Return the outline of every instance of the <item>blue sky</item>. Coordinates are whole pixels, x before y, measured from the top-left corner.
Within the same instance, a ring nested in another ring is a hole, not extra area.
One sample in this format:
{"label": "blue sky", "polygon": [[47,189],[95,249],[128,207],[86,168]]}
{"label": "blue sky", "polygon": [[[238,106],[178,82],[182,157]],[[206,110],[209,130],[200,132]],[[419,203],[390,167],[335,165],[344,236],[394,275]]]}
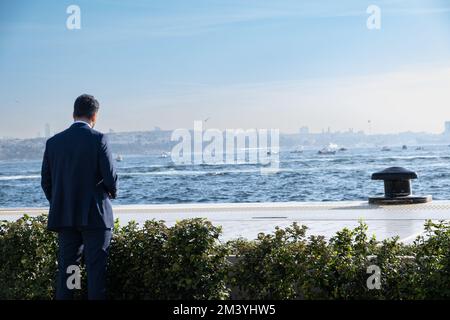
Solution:
{"label": "blue sky", "polygon": [[[372,119],[372,132],[397,132],[406,130],[441,132],[444,119],[450,119],[450,9],[450,1],[372,1],[228,0],[190,1],[178,0],[130,1],[108,0],[73,1],[41,1],[5,0],[0,2],[0,136],[30,137],[43,132],[45,123],[49,123],[55,132],[70,124],[73,100],[83,92],[94,94],[102,104],[98,128],[102,130],[146,130],[158,126],[167,129],[192,127],[195,120],[211,117],[209,125],[218,128],[277,128],[285,132],[296,132],[300,126],[308,125],[313,132],[329,127],[335,130],[367,130],[367,120]],[[81,30],[67,30],[66,25],[66,7],[76,3],[81,9]],[[373,3],[381,8],[381,30],[368,30],[366,8]],[[407,113],[410,121],[398,123],[397,118]]]}

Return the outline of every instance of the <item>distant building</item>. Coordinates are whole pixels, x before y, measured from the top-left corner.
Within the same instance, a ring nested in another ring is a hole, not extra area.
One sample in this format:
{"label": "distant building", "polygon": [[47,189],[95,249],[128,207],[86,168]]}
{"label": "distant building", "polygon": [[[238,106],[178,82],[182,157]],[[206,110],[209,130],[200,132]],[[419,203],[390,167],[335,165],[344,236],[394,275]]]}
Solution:
{"label": "distant building", "polygon": [[444,134],[446,135],[450,135],[450,121],[446,121],[445,124],[445,129]]}
{"label": "distant building", "polygon": [[305,126],[304,126],[300,128],[299,131],[300,134],[309,134],[309,127]]}
{"label": "distant building", "polygon": [[51,126],[47,123],[45,126],[45,138],[49,138],[51,134],[50,127]]}

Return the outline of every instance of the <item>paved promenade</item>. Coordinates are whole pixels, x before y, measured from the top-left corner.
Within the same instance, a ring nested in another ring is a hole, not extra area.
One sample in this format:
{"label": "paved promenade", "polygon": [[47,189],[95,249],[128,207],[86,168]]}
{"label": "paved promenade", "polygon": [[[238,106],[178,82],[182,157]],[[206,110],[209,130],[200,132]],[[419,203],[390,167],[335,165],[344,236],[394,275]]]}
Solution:
{"label": "paved promenade", "polygon": [[[369,205],[365,202],[310,202],[265,203],[225,204],[185,204],[163,205],[127,205],[114,207],[115,215],[122,225],[133,219],[140,223],[150,219],[164,220],[168,225],[172,225],[178,220],[195,217],[205,217],[214,224],[223,226],[223,241],[239,237],[254,239],[259,232],[272,232],[275,226],[285,227],[295,222],[309,226],[308,234],[323,235],[328,237],[344,227],[355,227],[361,219],[369,225],[369,234],[375,234],[378,239],[397,236],[406,243],[413,241],[417,235],[423,231],[423,225],[426,219],[439,220],[450,220],[450,201],[435,201],[431,203],[412,205],[382,206]],[[46,208],[0,208],[0,220],[14,220],[26,213],[33,216],[48,212]]]}

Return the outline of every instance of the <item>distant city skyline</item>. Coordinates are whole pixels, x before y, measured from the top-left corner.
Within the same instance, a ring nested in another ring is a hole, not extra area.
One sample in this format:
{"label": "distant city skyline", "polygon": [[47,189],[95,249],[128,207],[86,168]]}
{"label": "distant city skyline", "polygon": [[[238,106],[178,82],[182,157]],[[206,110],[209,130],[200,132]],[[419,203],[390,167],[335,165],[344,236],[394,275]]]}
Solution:
{"label": "distant city skyline", "polygon": [[[35,137],[38,131],[46,136],[45,124],[49,125],[53,134],[70,126],[73,101],[79,94],[88,93],[95,95],[100,103],[100,114],[97,128],[102,131],[143,131],[158,127],[167,130],[192,127],[195,120],[210,118],[207,126],[223,130],[227,128],[276,128],[285,133],[296,133],[305,125],[310,132],[321,132],[329,127],[334,131],[354,130],[374,134],[412,131],[419,132],[443,133],[443,122],[450,119],[450,3],[446,1],[401,0],[397,1],[373,1],[345,0],[341,1],[251,0],[186,1],[178,0],[148,2],[140,0],[126,2],[113,0],[45,1],[18,0],[0,3],[0,130],[0,137]],[[67,6],[77,4],[81,10],[81,30],[66,29]],[[366,27],[367,7],[373,4],[381,8],[381,30],[371,30]]]}
{"label": "distant city skyline", "polygon": [[[344,134],[348,133],[353,134],[363,134],[368,136],[373,135],[381,135],[404,134],[408,133],[415,134],[442,134],[450,136],[450,120],[442,122],[441,130],[436,132],[422,131],[416,131],[410,130],[395,132],[383,132],[371,133],[370,129],[366,130],[356,130],[353,128],[349,128],[340,130],[336,130],[332,127],[322,128],[316,131],[310,129],[309,125],[301,125],[296,132],[280,132],[283,134],[301,134],[306,135],[327,134]],[[51,127],[47,122],[43,127],[43,131],[39,131],[33,136],[10,136],[6,135],[0,136],[0,139],[23,139],[44,138],[48,138],[61,131],[54,131],[56,132],[51,131]],[[179,128],[162,128],[158,126],[150,128],[146,128],[139,130],[127,130],[117,131],[113,128],[108,128],[101,131],[111,134],[118,133],[144,132],[157,131],[172,131]],[[227,128],[230,129],[246,129],[244,128]],[[191,130],[194,128],[185,128]]]}
{"label": "distant city skyline", "polygon": [[[348,128],[344,130],[335,130],[331,127],[323,128],[319,131],[311,131],[308,125],[304,125],[300,126],[297,132],[280,132],[286,134],[299,134],[306,135],[329,134],[350,134],[379,135],[403,134],[407,133],[416,134],[442,134],[450,136],[450,121],[444,121],[441,131],[436,133],[424,131],[411,131],[411,130],[394,133],[391,132],[371,134],[368,130],[356,130],[353,128]],[[112,128],[106,129],[103,132],[111,134],[118,133],[144,132],[157,131],[172,131],[178,128],[163,128],[156,126],[155,127],[141,130],[137,130],[117,131]],[[0,138],[21,138],[25,139],[42,138],[48,138],[59,132],[51,132],[50,124],[45,124],[44,129],[44,134],[39,131],[35,136],[25,137],[0,136]],[[191,130],[194,128],[186,128]],[[235,129],[241,129],[240,127]]]}

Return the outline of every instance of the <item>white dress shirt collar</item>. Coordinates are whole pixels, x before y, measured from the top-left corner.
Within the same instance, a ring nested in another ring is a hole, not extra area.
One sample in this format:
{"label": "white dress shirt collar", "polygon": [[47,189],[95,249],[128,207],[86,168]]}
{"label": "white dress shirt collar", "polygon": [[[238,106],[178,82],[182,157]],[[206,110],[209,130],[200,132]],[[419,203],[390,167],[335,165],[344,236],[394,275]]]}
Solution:
{"label": "white dress shirt collar", "polygon": [[74,123],[82,123],[86,124],[90,127],[92,128],[92,125],[91,127],[90,123],[80,120],[76,120],[78,121],[74,121]]}

